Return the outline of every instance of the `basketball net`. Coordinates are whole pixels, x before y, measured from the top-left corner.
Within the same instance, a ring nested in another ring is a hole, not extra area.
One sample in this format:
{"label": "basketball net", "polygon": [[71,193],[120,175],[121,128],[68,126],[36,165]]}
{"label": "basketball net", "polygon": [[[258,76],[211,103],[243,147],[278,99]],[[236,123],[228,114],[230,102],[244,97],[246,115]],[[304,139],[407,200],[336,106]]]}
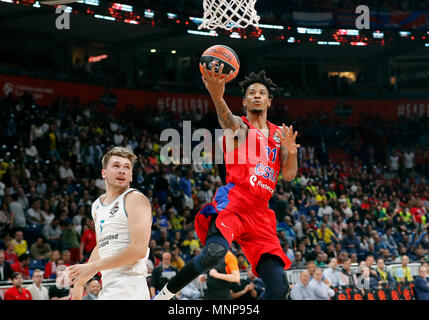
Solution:
{"label": "basketball net", "polygon": [[204,15],[202,24],[197,29],[211,29],[222,28],[228,30],[239,27],[240,28],[245,28],[250,25],[254,25],[258,24],[260,18],[255,9],[256,0],[203,0]]}

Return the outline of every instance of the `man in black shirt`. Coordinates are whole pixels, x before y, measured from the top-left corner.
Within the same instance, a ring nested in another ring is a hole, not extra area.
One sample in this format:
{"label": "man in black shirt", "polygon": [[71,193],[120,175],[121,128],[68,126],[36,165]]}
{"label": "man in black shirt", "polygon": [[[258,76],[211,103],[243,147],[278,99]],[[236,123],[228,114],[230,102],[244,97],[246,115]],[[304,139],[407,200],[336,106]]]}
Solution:
{"label": "man in black shirt", "polygon": [[247,272],[248,278],[240,280],[240,284],[234,282],[231,295],[233,300],[256,300],[264,290],[264,288],[262,280],[258,278],[253,274],[251,266],[247,267]]}
{"label": "man in black shirt", "polygon": [[162,259],[161,264],[154,268],[152,273],[150,291],[151,297],[155,296],[158,291],[161,290],[172,277],[175,276],[178,271],[175,267],[171,265],[171,252],[164,252],[162,255]]}

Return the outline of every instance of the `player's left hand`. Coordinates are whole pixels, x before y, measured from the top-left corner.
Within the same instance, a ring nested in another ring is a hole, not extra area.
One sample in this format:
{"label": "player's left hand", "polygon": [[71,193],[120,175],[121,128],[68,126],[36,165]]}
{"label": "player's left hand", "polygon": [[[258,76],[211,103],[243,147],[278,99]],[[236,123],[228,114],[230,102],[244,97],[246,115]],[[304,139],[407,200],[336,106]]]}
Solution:
{"label": "player's left hand", "polygon": [[276,131],[280,138],[280,142],[283,147],[287,149],[288,153],[293,155],[297,153],[297,150],[300,146],[300,144],[296,144],[296,138],[298,133],[297,130],[294,134],[293,129],[293,128],[292,124],[289,128],[284,124],[282,124],[284,130],[278,129]]}
{"label": "player's left hand", "polygon": [[71,285],[76,284],[80,285],[81,286],[85,285],[87,281],[88,281],[98,272],[97,267],[95,263],[87,263],[85,264],[77,264],[69,267],[69,275],[70,283]]}

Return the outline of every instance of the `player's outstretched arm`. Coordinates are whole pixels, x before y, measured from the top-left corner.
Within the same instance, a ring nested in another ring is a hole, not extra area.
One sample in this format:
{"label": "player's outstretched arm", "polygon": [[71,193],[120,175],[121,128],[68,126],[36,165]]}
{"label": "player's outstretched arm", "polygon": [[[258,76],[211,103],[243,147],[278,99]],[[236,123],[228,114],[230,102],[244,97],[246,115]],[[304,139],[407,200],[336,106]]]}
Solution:
{"label": "player's outstretched arm", "polygon": [[215,105],[219,123],[223,129],[230,129],[234,131],[241,128],[247,131],[247,126],[245,125],[243,120],[238,116],[233,115],[227,104],[224,99],[225,86],[226,82],[234,76],[232,72],[228,75],[222,79],[221,76],[224,68],[224,64],[220,65],[218,72],[214,72],[215,65],[218,61],[214,61],[212,64],[211,70],[207,70],[206,64],[203,65],[202,71],[203,73],[202,80],[204,83],[206,88],[209,92],[213,102]]}
{"label": "player's outstretched arm", "polygon": [[280,137],[281,147],[281,167],[283,179],[288,181],[292,181],[295,177],[297,173],[298,166],[297,157],[297,152],[300,145],[296,143],[296,139],[298,132],[293,133],[293,125],[288,128],[283,123],[283,130],[277,128],[277,133]]}
{"label": "player's outstretched arm", "polygon": [[93,262],[85,264],[71,266],[69,270],[71,282],[73,284],[87,278],[89,274],[93,275],[99,271],[111,269],[134,263],[146,256],[151,233],[151,225],[152,221],[151,206],[149,201],[143,194],[135,192],[126,195],[126,202],[125,207],[128,217],[128,221],[131,243],[117,254],[110,257],[99,259]]}

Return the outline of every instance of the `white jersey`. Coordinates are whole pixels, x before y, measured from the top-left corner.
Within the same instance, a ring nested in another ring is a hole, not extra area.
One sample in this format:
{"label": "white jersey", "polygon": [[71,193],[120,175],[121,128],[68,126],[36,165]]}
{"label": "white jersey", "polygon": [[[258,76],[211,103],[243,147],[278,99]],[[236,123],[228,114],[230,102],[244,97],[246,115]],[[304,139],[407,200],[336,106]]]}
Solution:
{"label": "white jersey", "polygon": [[[103,204],[101,200],[105,195],[100,196],[92,205],[92,214],[95,224],[95,229],[97,237],[98,249],[100,259],[106,258],[116,255],[128,245],[132,242],[129,231],[128,218],[125,208],[124,197],[127,194],[137,189],[130,188],[125,191],[109,204]],[[146,261],[149,255],[149,247],[145,258],[141,259],[134,264],[130,264],[112,269],[101,271],[102,277],[103,288],[99,295],[99,299],[149,299],[146,295],[146,290],[148,292],[146,280],[147,272]],[[118,283],[122,289],[127,281],[129,290],[118,290]],[[110,292],[107,297],[106,292]],[[115,295],[120,293],[120,296]]]}

